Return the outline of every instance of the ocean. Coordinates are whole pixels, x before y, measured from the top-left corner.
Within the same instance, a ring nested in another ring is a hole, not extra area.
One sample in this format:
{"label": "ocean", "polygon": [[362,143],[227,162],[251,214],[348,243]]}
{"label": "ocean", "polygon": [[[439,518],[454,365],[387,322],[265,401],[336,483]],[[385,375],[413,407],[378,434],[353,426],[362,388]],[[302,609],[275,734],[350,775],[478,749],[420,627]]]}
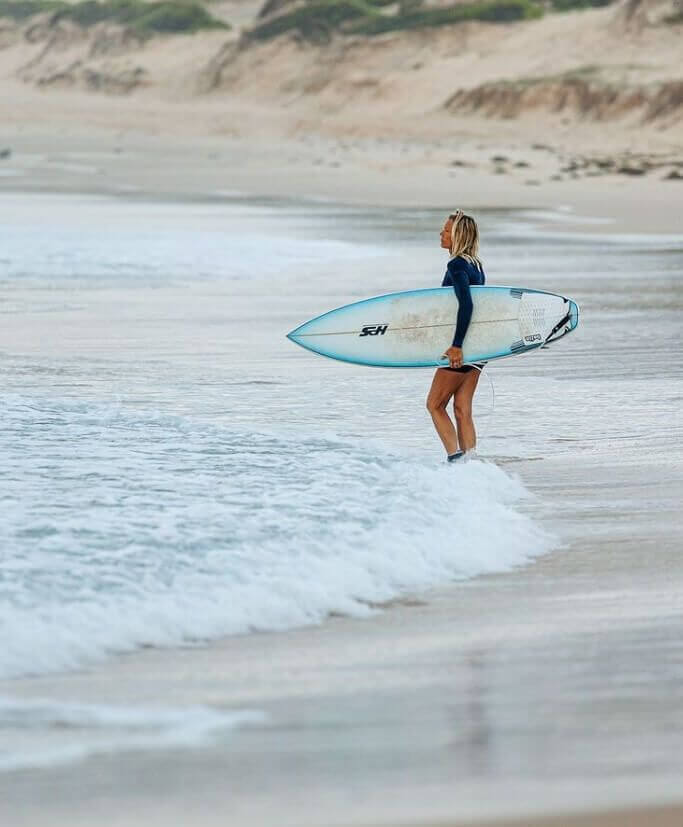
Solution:
{"label": "ocean", "polygon": [[[318,358],[285,340],[287,331],[324,310],[371,295],[439,284],[446,264],[437,239],[443,218],[439,211],[345,207],[331,203],[243,199],[226,195],[188,202],[82,196],[7,195],[0,256],[0,560],[0,771],[8,777],[54,768],[76,772],[84,760],[221,748],[239,754],[240,732],[277,733],[277,708],[247,681],[234,702],[213,702],[208,692],[165,691],[162,679],[142,699],[96,691],[98,670],[145,663],[172,653],[205,653],[232,637],[249,646],[311,626],[368,629],[409,607],[467,603],[472,630],[491,612],[488,583],[516,608],[535,587],[562,604],[562,612],[527,617],[522,625],[578,634],[595,619],[578,608],[598,595],[614,621],[670,624],[680,616],[683,569],[671,540],[678,519],[683,359],[681,340],[683,237],[617,236],[598,223],[590,233],[577,232],[571,212],[483,211],[478,215],[488,283],[533,287],[569,295],[582,307],[579,330],[550,349],[487,366],[476,399],[478,458],[457,467],[447,465],[424,404],[432,371],[367,369]],[[678,702],[680,691],[650,663],[643,681],[670,688],[665,702]],[[514,623],[498,617],[497,640],[515,640]],[[516,723],[508,714],[489,726],[503,734]],[[505,673],[505,686],[520,669],[518,660]],[[607,672],[589,691],[600,698]],[[90,690],[64,691],[71,678]],[[582,763],[563,757],[569,776]],[[632,547],[640,535],[653,542]]]}

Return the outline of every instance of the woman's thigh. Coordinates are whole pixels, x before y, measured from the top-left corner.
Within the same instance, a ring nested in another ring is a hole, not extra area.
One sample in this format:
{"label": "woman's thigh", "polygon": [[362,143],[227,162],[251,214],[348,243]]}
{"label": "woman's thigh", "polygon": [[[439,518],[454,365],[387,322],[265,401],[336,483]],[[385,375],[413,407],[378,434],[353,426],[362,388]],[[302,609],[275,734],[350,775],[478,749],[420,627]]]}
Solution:
{"label": "woman's thigh", "polygon": [[480,370],[474,369],[462,375],[465,377],[454,393],[454,404],[455,408],[464,413],[470,413],[472,406],[472,400],[478,384],[481,372]]}
{"label": "woman's thigh", "polygon": [[435,372],[427,400],[427,407],[446,407],[451,398],[457,393],[463,382],[470,375],[447,370],[439,367]]}

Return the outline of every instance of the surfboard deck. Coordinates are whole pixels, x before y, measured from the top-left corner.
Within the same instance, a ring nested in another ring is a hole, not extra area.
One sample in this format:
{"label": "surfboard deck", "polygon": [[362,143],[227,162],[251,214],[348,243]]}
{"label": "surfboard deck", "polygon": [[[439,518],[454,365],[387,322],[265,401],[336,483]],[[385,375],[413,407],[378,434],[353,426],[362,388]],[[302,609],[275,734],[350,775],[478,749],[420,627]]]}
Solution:
{"label": "surfboard deck", "polygon": [[[382,367],[421,367],[448,366],[448,361],[440,357],[452,343],[458,310],[457,298],[451,286],[386,294],[343,306],[311,319],[287,334],[289,339],[307,349],[326,357],[357,364]],[[525,288],[497,286],[472,286],[471,290],[473,302],[473,314],[463,345],[464,363],[498,359],[534,350],[573,331],[578,324],[578,307],[574,301],[556,294]]]}

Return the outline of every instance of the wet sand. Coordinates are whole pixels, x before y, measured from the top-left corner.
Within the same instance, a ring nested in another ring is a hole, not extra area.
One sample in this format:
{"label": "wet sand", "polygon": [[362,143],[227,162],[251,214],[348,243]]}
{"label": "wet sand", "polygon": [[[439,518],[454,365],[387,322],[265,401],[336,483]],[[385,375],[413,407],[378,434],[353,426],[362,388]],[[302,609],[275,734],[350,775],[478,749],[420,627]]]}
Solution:
{"label": "wet sand", "polygon": [[[681,233],[679,208],[683,182],[661,180],[661,174],[552,180],[564,151],[535,150],[517,138],[485,138],[475,134],[452,143],[442,139],[360,138],[350,141],[312,133],[290,136],[275,121],[271,127],[277,137],[268,137],[266,125],[247,138],[196,133],[197,126],[210,119],[216,104],[169,105],[159,102],[129,101],[120,129],[109,123],[111,112],[100,99],[73,93],[57,102],[45,95],[31,105],[44,108],[47,122],[7,124],[1,144],[12,149],[12,156],[0,162],[0,192],[63,192],[111,195],[123,198],[220,199],[235,197],[311,201],[382,207],[463,209],[559,209],[576,217],[574,228],[587,233]],[[502,152],[511,159],[507,174],[498,174],[488,159]],[[453,158],[464,159],[465,168],[452,166]],[[549,226],[553,231],[564,226],[553,221]],[[513,162],[532,167],[516,169]]]}

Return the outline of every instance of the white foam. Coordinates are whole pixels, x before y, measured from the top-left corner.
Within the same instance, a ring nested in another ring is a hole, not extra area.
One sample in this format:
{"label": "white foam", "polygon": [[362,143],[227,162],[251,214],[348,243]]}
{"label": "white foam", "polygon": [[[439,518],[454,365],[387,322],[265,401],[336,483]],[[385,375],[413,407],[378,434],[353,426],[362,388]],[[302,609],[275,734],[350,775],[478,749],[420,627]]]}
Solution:
{"label": "white foam", "polygon": [[332,612],[366,616],[371,605],[442,583],[511,569],[550,549],[552,541],[517,505],[527,494],[521,483],[495,466],[477,460],[457,467],[392,456],[384,450],[337,439],[246,432],[200,424],[182,417],[142,415],[109,406],[27,400],[6,395],[0,413],[14,437],[5,454],[10,482],[0,523],[5,542],[3,597],[0,607],[0,676],[8,677],[66,670],[142,646],[169,646],[255,630],[281,629],[319,622]]}
{"label": "white foam", "polygon": [[[91,290],[104,287],[143,286],[167,287],[172,284],[252,280],[263,268],[264,238],[259,226],[277,211],[276,207],[240,205],[230,208],[220,204],[204,204],[199,215],[182,218],[173,203],[156,203],[151,213],[148,203],[131,201],[123,214],[119,206],[99,196],[66,197],[62,196],[41,197],[39,204],[16,197],[12,203],[13,221],[12,230],[3,241],[3,280],[23,286],[76,287]],[[304,245],[297,236],[298,226],[311,222],[307,215],[298,215],[293,207],[279,236],[269,236],[270,249],[277,250],[278,268],[268,275],[271,280],[319,275],[321,261],[339,262],[342,267],[385,255],[385,248],[375,243],[357,244],[324,236],[308,239]],[[84,234],[78,216],[81,210],[94,214],[107,227],[106,242],[100,233]],[[230,256],[226,257],[225,215],[230,215],[236,226],[230,240]],[[36,222],[42,219],[41,232],[36,234]]]}
{"label": "white foam", "polygon": [[202,745],[226,732],[242,726],[258,724],[265,720],[262,713],[249,710],[220,710],[204,706],[172,707],[140,707],[63,703],[47,700],[23,700],[0,697],[0,729],[3,733],[3,743],[0,747],[0,771],[5,771],[52,766],[81,760],[94,755],[104,755],[122,751],[132,751],[168,748],[189,748]]}

